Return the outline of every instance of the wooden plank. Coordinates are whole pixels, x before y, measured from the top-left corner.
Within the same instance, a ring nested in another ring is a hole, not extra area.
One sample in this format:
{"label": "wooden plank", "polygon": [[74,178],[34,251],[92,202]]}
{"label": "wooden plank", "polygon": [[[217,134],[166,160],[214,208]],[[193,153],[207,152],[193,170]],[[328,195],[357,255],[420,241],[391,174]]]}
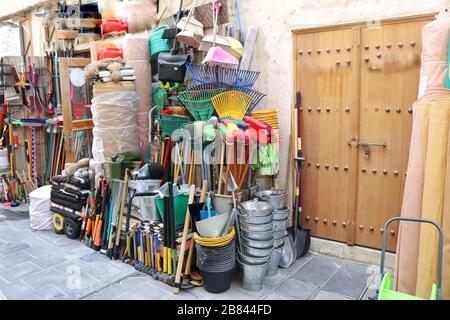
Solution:
{"label": "wooden plank", "polygon": [[[93,28],[98,27],[102,23],[102,19],[77,19],[77,27],[88,28]],[[71,26],[73,23],[74,19],[60,18],[58,18],[57,22],[61,28],[66,28],[67,26]]]}
{"label": "wooden plank", "polygon": [[57,30],[56,33],[56,38],[59,40],[73,40],[77,38],[78,36],[78,31],[74,30]]}

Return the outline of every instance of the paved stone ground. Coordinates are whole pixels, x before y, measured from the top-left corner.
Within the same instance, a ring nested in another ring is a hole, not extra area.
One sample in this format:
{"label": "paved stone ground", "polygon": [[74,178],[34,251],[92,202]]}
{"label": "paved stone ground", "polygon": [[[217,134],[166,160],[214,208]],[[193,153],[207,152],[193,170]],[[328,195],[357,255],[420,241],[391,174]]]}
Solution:
{"label": "paved stone ground", "polygon": [[328,256],[311,253],[305,257],[298,259],[290,269],[280,269],[276,276],[265,279],[263,290],[256,292],[245,291],[240,287],[239,273],[237,273],[230,290],[222,294],[210,294],[202,288],[196,288],[174,295],[170,287],[144,274],[135,271],[131,266],[112,260],[88,248],[81,243],[56,234],[52,231],[43,231],[35,232],[30,228],[28,212],[26,206],[13,210],[0,209],[0,299],[86,299],[90,300],[103,299],[193,299],[223,299],[227,300],[244,299],[295,299],[340,300],[366,299],[374,293],[372,286],[377,268]]}

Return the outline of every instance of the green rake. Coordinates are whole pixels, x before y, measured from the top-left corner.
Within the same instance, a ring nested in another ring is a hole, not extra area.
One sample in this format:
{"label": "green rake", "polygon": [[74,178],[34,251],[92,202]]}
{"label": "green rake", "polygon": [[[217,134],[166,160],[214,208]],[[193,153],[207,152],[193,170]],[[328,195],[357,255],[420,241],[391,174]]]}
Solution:
{"label": "green rake", "polygon": [[221,88],[213,89],[207,89],[195,88],[189,89],[189,88],[178,95],[178,99],[181,103],[188,111],[196,121],[204,121],[210,119],[214,112],[214,108],[210,100],[215,96],[223,92],[225,89]]}

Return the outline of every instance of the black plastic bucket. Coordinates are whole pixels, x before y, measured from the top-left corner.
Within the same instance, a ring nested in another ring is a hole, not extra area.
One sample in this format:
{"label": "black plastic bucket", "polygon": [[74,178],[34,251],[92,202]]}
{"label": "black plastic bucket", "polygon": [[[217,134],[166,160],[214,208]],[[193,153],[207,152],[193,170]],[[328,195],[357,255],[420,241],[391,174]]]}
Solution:
{"label": "black plastic bucket", "polygon": [[219,272],[210,272],[200,269],[200,273],[202,277],[205,290],[211,293],[222,293],[229,290],[236,268],[235,267],[229,271]]}

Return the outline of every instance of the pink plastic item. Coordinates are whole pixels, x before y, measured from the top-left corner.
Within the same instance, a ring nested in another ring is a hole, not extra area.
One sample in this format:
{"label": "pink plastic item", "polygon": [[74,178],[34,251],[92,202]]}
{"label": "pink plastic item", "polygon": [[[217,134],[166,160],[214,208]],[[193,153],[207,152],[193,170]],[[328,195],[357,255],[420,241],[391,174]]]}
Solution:
{"label": "pink plastic item", "polygon": [[227,52],[220,47],[212,47],[208,52],[202,63],[205,64],[212,65],[216,65],[229,68],[237,68],[239,65],[239,61],[231,54]]}

